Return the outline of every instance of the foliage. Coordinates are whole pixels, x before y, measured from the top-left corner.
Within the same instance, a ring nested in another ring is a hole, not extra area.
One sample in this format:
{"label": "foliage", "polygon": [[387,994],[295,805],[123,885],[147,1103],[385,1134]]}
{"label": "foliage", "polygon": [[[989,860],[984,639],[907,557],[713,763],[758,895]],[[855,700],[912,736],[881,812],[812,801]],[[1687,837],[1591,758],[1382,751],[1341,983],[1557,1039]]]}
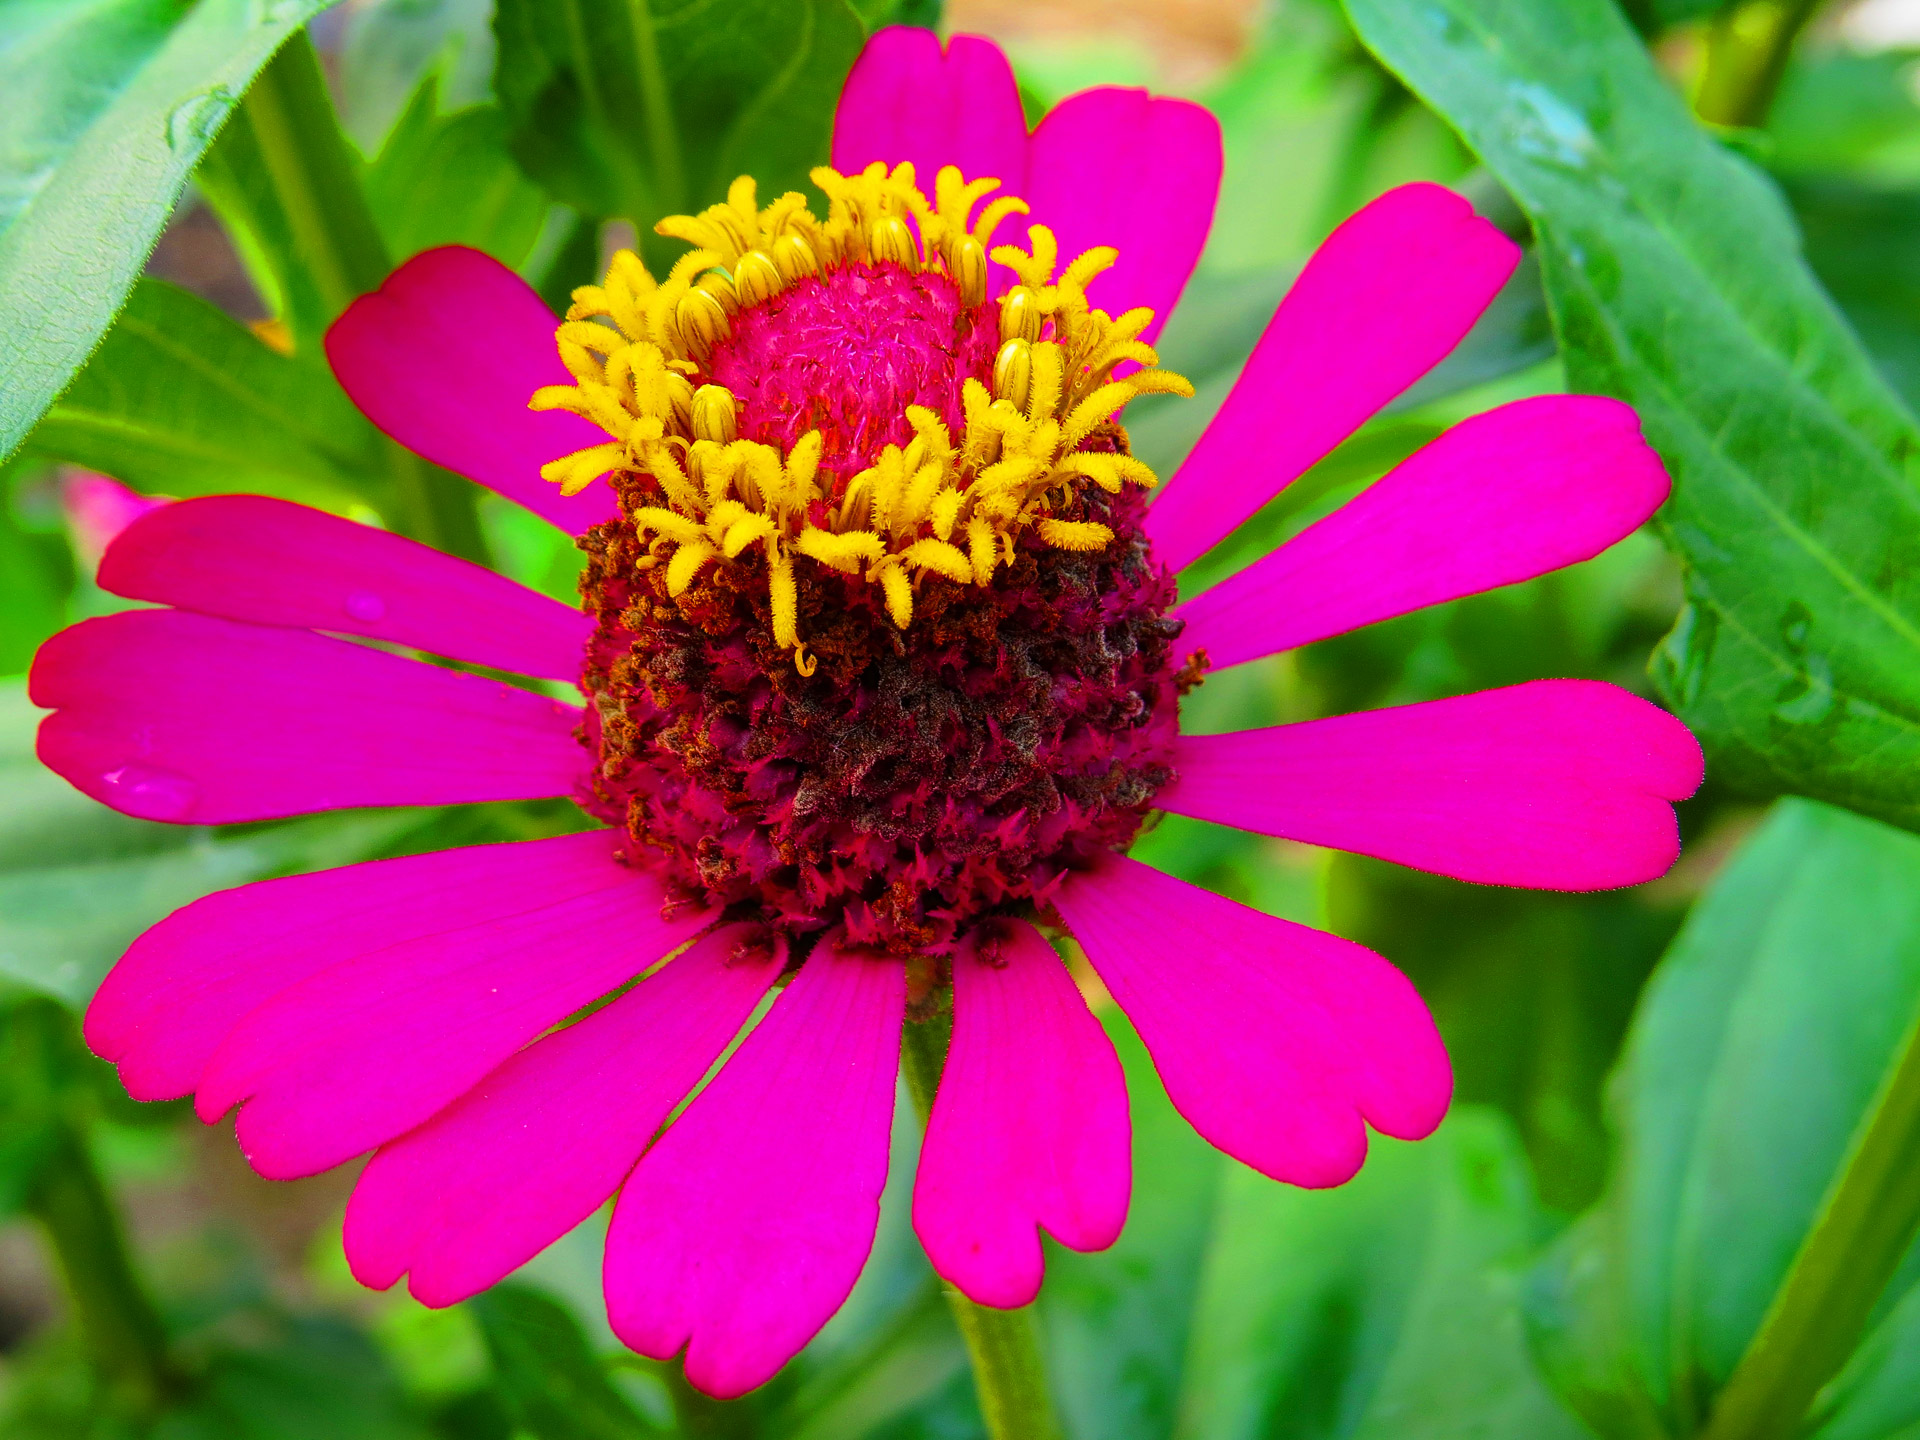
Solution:
{"label": "foliage", "polygon": [[1801,261],[1789,213],[1767,180],[1700,130],[1659,77],[1639,41],[1603,0],[1555,6],[1459,3],[1413,9],[1354,0],[1355,23],[1372,45],[1466,135],[1532,218],[1570,383],[1632,401],[1675,478],[1662,528],[1684,561],[1688,603],[1658,659],[1661,686],[1712,750],[1723,776],[1753,790],[1812,794],[1905,824],[1920,824],[1920,553],[1914,550],[1920,500],[1909,465],[1920,431]]}
{"label": "foliage", "polygon": [[8,171],[0,195],[0,459],[11,453],[98,341],[137,275],[196,162],[251,80],[273,51],[328,0],[214,0],[185,8],[175,0],[12,0],[0,14],[0,87],[10,98],[0,131]]}

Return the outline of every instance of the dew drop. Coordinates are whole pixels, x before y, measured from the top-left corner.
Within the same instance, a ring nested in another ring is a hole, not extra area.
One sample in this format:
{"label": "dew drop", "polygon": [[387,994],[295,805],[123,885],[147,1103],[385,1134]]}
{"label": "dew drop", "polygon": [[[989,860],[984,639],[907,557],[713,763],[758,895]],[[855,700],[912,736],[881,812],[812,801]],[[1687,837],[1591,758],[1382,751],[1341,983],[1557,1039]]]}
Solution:
{"label": "dew drop", "polygon": [[177,821],[187,818],[199,799],[199,786],[193,780],[166,770],[134,763],[129,763],[102,774],[101,780],[111,804],[124,813],[156,821]]}
{"label": "dew drop", "polygon": [[234,95],[230,87],[221,84],[196,92],[177,104],[167,117],[165,137],[169,147],[178,150],[198,150],[210,140],[234,105]]}
{"label": "dew drop", "polygon": [[350,618],[363,623],[375,623],[386,617],[387,609],[384,599],[372,592],[361,590],[350,591],[345,600],[345,608]]}

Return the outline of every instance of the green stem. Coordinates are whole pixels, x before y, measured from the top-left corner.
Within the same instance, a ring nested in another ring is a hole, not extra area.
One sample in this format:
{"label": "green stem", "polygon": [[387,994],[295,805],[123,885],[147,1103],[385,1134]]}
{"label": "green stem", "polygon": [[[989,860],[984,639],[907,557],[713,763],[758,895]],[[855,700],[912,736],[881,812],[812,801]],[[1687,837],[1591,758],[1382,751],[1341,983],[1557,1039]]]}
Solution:
{"label": "green stem", "polygon": [[118,1215],[81,1136],[67,1121],[55,1121],[55,1136],[36,1173],[26,1207],[45,1229],[60,1265],[90,1358],[115,1410],[144,1419],[157,1415],[174,1383],[162,1322],[135,1270]]}
{"label": "green stem", "polygon": [[[223,139],[209,176],[228,216],[279,238],[280,244],[258,246],[294,273],[279,276],[297,341],[307,346],[359,296],[379,288],[393,265],[366,195],[357,158],[334,113],[317,53],[305,32],[299,32],[283,47],[252,84],[233,123],[237,133]],[[478,519],[475,488],[383,438],[380,461],[391,490],[390,520],[400,531],[435,547],[484,564],[489,559]]]}
{"label": "green stem", "polygon": [[1695,111],[1709,123],[1736,128],[1757,127],[1765,122],[1782,79],[1795,42],[1823,0],[1758,0],[1726,10],[1715,20],[1709,33],[1705,64],[1695,99]]}
{"label": "green stem", "polygon": [[[944,1292],[971,1359],[980,1406],[988,1434],[995,1440],[1059,1440],[1063,1434],[1053,1406],[1031,1306],[1007,1311],[977,1305],[953,1287],[942,1284]],[[907,1023],[903,1029],[902,1064],[910,1092],[924,1125],[944,1066],[950,1031],[950,1014],[929,1021]]]}
{"label": "green stem", "polygon": [[1877,1098],[1854,1137],[1846,1159],[1760,1327],[1717,1400],[1702,1440],[1776,1440],[1795,1434],[1819,1391],[1839,1370],[1856,1345],[1884,1288],[1920,1231],[1920,1017],[1911,1024]]}

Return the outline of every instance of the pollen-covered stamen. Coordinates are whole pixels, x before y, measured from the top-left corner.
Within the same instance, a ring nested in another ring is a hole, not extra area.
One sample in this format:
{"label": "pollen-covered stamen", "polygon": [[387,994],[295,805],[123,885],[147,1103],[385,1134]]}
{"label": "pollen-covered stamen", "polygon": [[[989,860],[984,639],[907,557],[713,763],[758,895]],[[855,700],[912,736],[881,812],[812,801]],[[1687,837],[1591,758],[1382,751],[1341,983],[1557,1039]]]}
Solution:
{"label": "pollen-covered stamen", "polygon": [[[612,439],[544,467],[570,493],[610,470],[640,479],[617,488],[676,597],[710,564],[763,565],[775,638],[809,672],[795,611],[795,564],[820,565],[878,587],[895,626],[911,624],[917,587],[929,576],[985,587],[1027,531],[1062,551],[1097,552],[1114,541],[1108,525],[1065,515],[1082,489],[1153,484],[1152,471],[1115,443],[1111,418],[1141,393],[1192,393],[1139,338],[1153,316],[1143,308],[1115,318],[1088,305],[1084,287],[1116,259],[1112,249],[1094,249],[1057,274],[1057,244],[1046,226],[1032,226],[1029,251],[1002,245],[991,253],[1022,281],[995,307],[986,301],[988,252],[996,226],[1026,205],[1008,196],[980,204],[999,184],[942,170],[932,202],[915,186],[912,167],[874,165],[851,177],[823,168],[812,177],[832,203],[823,222],[793,193],[757,209],[754,182],[742,177],[721,206],[660,222],[659,231],[697,246],[658,285],[630,252],[617,256],[605,285],[580,289],[558,339],[576,385],[539,391],[534,408],[563,406],[596,422]],[[886,352],[871,385],[824,388],[795,382],[797,370],[865,347]],[[1118,365],[1142,367],[1116,380]]]}

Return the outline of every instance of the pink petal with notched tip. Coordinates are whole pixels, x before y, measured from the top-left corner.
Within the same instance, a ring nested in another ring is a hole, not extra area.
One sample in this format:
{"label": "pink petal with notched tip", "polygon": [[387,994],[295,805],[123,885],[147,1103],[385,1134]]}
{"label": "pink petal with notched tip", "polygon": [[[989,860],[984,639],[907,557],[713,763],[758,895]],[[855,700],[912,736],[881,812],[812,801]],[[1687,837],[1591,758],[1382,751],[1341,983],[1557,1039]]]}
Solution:
{"label": "pink petal with notched tip", "polygon": [[257,626],[176,610],[138,610],[84,621],[47,640],[34,659],[28,686],[33,704],[57,710],[39,726],[38,758],[86,794],[131,816],[177,823],[234,823],[361,806],[438,805],[570,795],[588,766],[574,735],[580,710],[515,687],[309,632]]}
{"label": "pink petal with notched tip", "polygon": [[144,932],[108,974],[86,1011],[84,1036],[93,1053],[116,1064],[130,1096],[142,1101],[177,1099],[197,1089],[208,1059],[244,1016],[276,995],[342,961],[376,950],[441,936],[451,928],[511,917],[527,907],[526,897],[593,876],[606,883],[626,872],[613,859],[614,832],[602,831],[532,841],[488,845],[372,862],[242,886],[195,901]]}
{"label": "pink petal with notched tip", "polygon": [[954,1035],[923,1143],[914,1195],[914,1226],[937,1272],[978,1303],[1007,1309],[1027,1304],[1037,1295],[1045,1269],[1037,1226],[1073,1250],[1100,1250],[1116,1241],[1125,1223],[1131,1187],[1130,1126],[1124,1077],[1114,1048],[1051,947],[1029,925],[1013,921],[981,943],[979,930],[954,960]]}
{"label": "pink petal with notched tip", "polygon": [[555,336],[559,321],[529,285],[492,257],[464,246],[445,246],[416,255],[395,270],[378,291],[356,299],[326,333],[325,349],[336,378],[358,407],[389,437],[428,460],[487,487],[574,535],[618,513],[614,494],[603,478],[570,498],[539,475],[542,464],[610,438],[595,425],[567,411],[529,411],[528,402],[539,387],[575,383],[556,353]]}
{"label": "pink petal with notched tip", "polygon": [[1477,320],[1517,265],[1522,252],[1457,194],[1423,182],[1391,190],[1347,219],[1319,248],[1288,292],[1218,415],[1148,511],[1146,526],[1159,559],[1177,571],[1207,551],[1447,355]]}
{"label": "pink petal with notched tip", "polygon": [[1451,1093],[1451,1072],[1438,1032],[1413,986],[1384,959],[1359,945],[1254,911],[1123,857],[1109,855],[1090,871],[1070,875],[1054,902],[1091,963],[1139,1033],[1176,1108],[1208,1142],[1272,1178],[1307,1187],[1333,1186],[1352,1178],[1365,1158],[1367,1125],[1397,1138],[1421,1139],[1443,1118]]}
{"label": "pink petal with notched tip", "polygon": [[[1029,202],[1031,219],[1010,216],[995,234],[996,243],[1026,244],[1028,222],[1045,223],[1060,242],[1060,269],[1092,247],[1114,246],[1120,260],[1088,289],[1092,303],[1116,315],[1143,305],[1156,311],[1144,338],[1156,337],[1183,290],[1209,234],[1221,177],[1222,149],[1218,122],[1200,105],[1110,86],[1078,93],[1054,108],[1029,137],[1011,66],[995,44],[974,36],[955,36],[943,47],[929,30],[894,26],[872,37],[850,75],[836,114],[832,163],[845,174],[873,162],[913,162],[917,182],[931,197],[940,167],[956,164],[966,179],[998,178],[1001,191]],[[993,265],[995,294],[1013,282],[1011,270]]]}
{"label": "pink petal with notched tip", "polygon": [[111,593],[256,624],[306,628],[370,637],[497,669],[565,680],[577,679],[593,622],[580,612],[484,568],[394,534],[285,500],[253,495],[224,495],[185,500],[153,510],[121,533],[102,558],[98,583]]}
{"label": "pink petal with notched tip", "polygon": [[237,1137],[253,1168],[272,1180],[315,1174],[382,1144],[429,1119],[544,1031],[630,979],[698,933],[714,917],[686,910],[664,920],[665,891],[652,876],[607,860],[551,876],[515,891],[516,904],[476,920],[450,909],[445,930],[348,957],[276,994],[242,1018],[209,1059],[196,1096],[196,1112],[210,1124],[238,1103]]}
{"label": "pink petal with notched tip", "polygon": [[904,161],[914,164],[916,182],[931,198],[940,167],[958,165],[966,179],[1000,179],[1003,193],[1025,196],[1027,127],[1012,69],[1000,49],[989,40],[969,35],[954,35],[944,46],[931,30],[896,25],[877,32],[867,43],[848,76],[836,109],[831,164],[842,173],[855,174],[877,159],[890,167]]}
{"label": "pink petal with notched tip", "polygon": [[1528,579],[1592,557],[1635,530],[1663,503],[1671,487],[1659,458],[1643,440],[1632,408],[1602,397],[1555,395],[1517,401],[1458,424],[1343,507],[1173,612],[1187,627],[1177,642],[1183,655],[1205,649],[1210,668],[1222,668],[1325,638],[1421,608]]}
{"label": "pink petal with notched tip", "polygon": [[674,1107],[699,1082],[780,972],[786,951],[753,925],[735,924],[711,933],[627,994],[581,1021],[520,1051],[432,1120],[380,1149],[360,1177],[346,1211],[344,1246],[355,1276],[364,1284],[383,1290],[408,1271],[413,1296],[434,1307],[455,1303],[498,1281],[583,1220],[615,1191]]}
{"label": "pink petal with notched tip", "polygon": [[1155,798],[1163,809],[1227,825],[1362,854],[1478,883],[1583,891],[1637,884],[1666,872],[1680,851],[1672,802],[1692,795],[1702,780],[1700,745],[1680,721],[1650,703],[1605,682],[1554,679],[1413,705],[1259,730],[1179,740],[1173,763],[1178,778]]}
{"label": "pink petal with notched tip", "polygon": [[[1087,250],[1108,245],[1118,250],[1118,262],[1088,286],[1088,301],[1116,316],[1141,305],[1153,309],[1154,318],[1141,337],[1151,344],[1171,314],[1205,246],[1214,214],[1224,164],[1220,128],[1210,111],[1188,101],[1150,96],[1144,90],[1104,87],[1074,94],[1049,113],[1033,133],[1029,148],[1027,198],[1032,206],[1030,222],[1047,224],[1058,239],[1061,269]],[[1017,218],[1005,226],[1009,240],[1021,229]]]}
{"label": "pink petal with notched tip", "polygon": [[707,1394],[729,1399],[764,1383],[815,1334],[849,1294],[872,1245],[886,1176],[906,976],[898,960],[843,951],[824,940],[718,1075],[638,1164],[614,1210],[604,1263],[610,1325],[628,1347],[662,1361],[684,1351],[688,1381]]}

